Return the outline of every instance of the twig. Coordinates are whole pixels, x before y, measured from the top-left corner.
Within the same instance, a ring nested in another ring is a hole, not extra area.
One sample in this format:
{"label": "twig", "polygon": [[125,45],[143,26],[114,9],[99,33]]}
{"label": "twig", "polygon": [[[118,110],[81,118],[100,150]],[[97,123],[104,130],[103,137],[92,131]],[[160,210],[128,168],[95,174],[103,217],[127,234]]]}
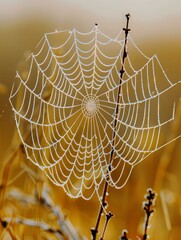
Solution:
{"label": "twig", "polygon": [[107,215],[106,213],[106,219],[104,227],[101,238],[99,239],[102,240],[104,239],[104,237],[106,230],[109,220],[113,217],[113,215],[110,211]]}
{"label": "twig", "polygon": [[[122,59],[122,67],[120,71],[120,86],[119,84],[116,110],[114,125],[114,128],[112,140],[112,146],[110,158],[109,162],[108,169],[107,168],[108,174],[111,170],[111,165],[114,153],[114,148],[116,140],[116,131],[118,118],[119,110],[120,95],[121,89],[121,85],[124,73],[125,72],[124,67],[125,60],[127,56],[127,37],[130,30],[129,28],[129,24],[130,14],[126,14],[127,21],[126,26],[127,27],[122,29],[125,31],[125,38],[123,54]],[[107,173],[107,178],[103,189],[102,200],[95,228],[93,228],[91,229],[92,239],[95,240],[98,232],[100,222],[103,211],[106,205],[107,205],[106,200],[106,194],[108,191],[108,181],[109,177]]]}
{"label": "twig", "polygon": [[155,192],[151,189],[148,189],[148,194],[144,197],[148,200],[145,202],[143,202],[143,208],[145,212],[146,216],[145,217],[144,232],[143,236],[143,240],[146,240],[148,237],[147,233],[149,224],[150,217],[154,211],[153,209],[154,203],[156,196]]}
{"label": "twig", "polygon": [[128,240],[127,233],[128,233],[127,230],[123,230],[122,233],[122,237],[121,235],[120,240]]}

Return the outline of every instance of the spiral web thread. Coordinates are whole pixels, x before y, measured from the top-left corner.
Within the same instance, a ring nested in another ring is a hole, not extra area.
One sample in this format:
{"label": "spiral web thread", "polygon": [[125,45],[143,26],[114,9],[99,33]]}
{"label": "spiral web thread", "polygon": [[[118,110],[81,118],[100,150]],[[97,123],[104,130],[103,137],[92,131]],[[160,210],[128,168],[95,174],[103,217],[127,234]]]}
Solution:
{"label": "spiral web thread", "polygon": [[[169,114],[165,114],[164,98],[180,82],[172,83],[166,75],[156,55],[149,58],[141,52],[129,34],[128,41],[129,53],[124,67],[125,71],[122,81],[118,117],[116,131],[114,125],[117,96],[120,83],[120,70],[122,66],[122,57],[125,39],[121,39],[121,32],[113,39],[102,33],[96,25],[89,33],[82,33],[76,30],[57,31],[45,34],[33,53],[26,61],[28,70],[22,74],[17,73],[15,82],[10,96],[10,100],[15,116],[16,125],[27,156],[32,162],[42,169],[53,183],[63,187],[66,193],[71,197],[82,197],[89,200],[96,191],[100,201],[103,182],[107,180],[109,185],[118,189],[124,186],[127,181],[134,166],[153,153],[175,139],[164,140],[164,132],[174,120],[175,112],[175,102],[166,108]],[[114,147],[114,153],[110,168],[109,164],[110,154]],[[114,129],[116,132],[114,145],[112,137]],[[134,58],[138,60],[133,64]]]}

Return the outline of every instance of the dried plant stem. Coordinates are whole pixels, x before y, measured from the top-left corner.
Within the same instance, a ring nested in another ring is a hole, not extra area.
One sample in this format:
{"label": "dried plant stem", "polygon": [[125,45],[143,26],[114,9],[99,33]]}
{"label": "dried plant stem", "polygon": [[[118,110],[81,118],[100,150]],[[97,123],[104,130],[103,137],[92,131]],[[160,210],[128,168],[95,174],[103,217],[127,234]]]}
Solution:
{"label": "dried plant stem", "polygon": [[49,190],[50,190],[46,182],[43,182],[42,188],[41,189],[41,193],[36,192],[32,195],[26,194],[22,192],[15,188],[11,188],[11,189],[7,194],[7,198],[21,203],[26,204],[26,207],[30,206],[32,207],[36,206],[40,204],[43,207],[47,209],[56,217],[59,228],[54,228],[45,222],[43,221],[26,218],[24,218],[17,216],[16,218],[4,217],[0,217],[0,221],[5,227],[11,223],[21,224],[32,227],[38,227],[42,230],[48,233],[50,233],[54,235],[59,239],[65,238],[78,240],[79,239],[83,239],[83,238],[76,230],[72,225],[68,219],[66,219],[59,206],[55,204],[52,198]]}
{"label": "dried plant stem", "polygon": [[106,214],[106,219],[105,224],[103,230],[102,235],[100,239],[101,240],[105,239],[104,238],[104,237],[108,223],[111,218],[112,218],[113,214],[110,212]]}
{"label": "dried plant stem", "polygon": [[15,160],[19,150],[19,146],[13,153],[6,163],[3,169],[2,178],[0,185],[0,210],[2,207],[5,194],[5,190],[7,185],[10,171],[10,169],[14,161]]}
{"label": "dried plant stem", "polygon": [[145,218],[144,230],[143,237],[142,239],[145,240],[148,238],[148,234],[147,234],[149,223],[150,217],[154,211],[153,208],[156,195],[154,191],[152,189],[148,189],[148,194],[144,197],[148,200],[147,201],[143,203],[143,208],[145,212],[146,215]]}
{"label": "dried plant stem", "polygon": [[3,224],[7,224],[6,225],[13,223],[14,224],[21,224],[33,227],[38,227],[45,231],[56,235],[56,236],[60,235],[58,236],[62,235],[62,232],[58,229],[53,229],[52,226],[51,226],[46,223],[42,221],[30,219],[28,218],[23,218],[17,217],[15,218],[7,217],[3,219]]}
{"label": "dried plant stem", "polygon": [[122,236],[121,236],[120,240],[128,240],[127,234],[128,234],[127,230],[124,229],[122,232]]}
{"label": "dried plant stem", "polygon": [[[156,191],[160,191],[161,188],[166,174],[167,172],[168,167],[170,163],[173,158],[174,152],[176,147],[177,141],[173,141],[172,143],[167,145],[161,157],[157,170],[155,178],[154,188]],[[168,136],[172,139],[176,138],[177,134],[180,130],[181,128],[180,124],[181,120],[181,101],[179,101],[178,106],[176,110],[176,115],[175,120],[172,125],[171,132]]]}
{"label": "dried plant stem", "polygon": [[[5,166],[3,168],[2,179],[0,183],[0,210],[2,207],[5,194],[5,190],[8,182],[9,174],[11,167],[17,156],[19,152],[23,152],[21,153],[25,154],[25,151],[24,146],[21,142],[16,148],[11,155],[6,161]],[[46,100],[50,97],[50,94],[46,94],[43,99]],[[28,139],[30,135],[30,132],[28,132],[25,139]]]}
{"label": "dried plant stem", "polygon": [[[123,54],[122,59],[122,67],[120,71],[120,82],[118,91],[117,102],[115,118],[114,125],[113,129],[114,128],[112,140],[112,146],[110,158],[109,163],[107,178],[103,189],[102,200],[95,228],[91,229],[92,237],[93,240],[96,240],[96,238],[98,231],[101,218],[103,212],[106,205],[107,205],[106,200],[106,195],[108,191],[108,187],[109,173],[111,170],[111,165],[114,153],[114,148],[116,141],[116,131],[118,118],[119,112],[120,95],[121,91],[121,85],[124,73],[125,72],[124,67],[125,60],[127,56],[127,37],[130,30],[129,28],[129,24],[130,14],[126,14],[127,23],[126,24],[126,28],[122,28],[125,32],[125,38]],[[106,229],[108,222],[106,219],[106,223],[103,231],[103,235],[105,234]],[[101,238],[103,240],[104,235],[103,237],[102,235]]]}

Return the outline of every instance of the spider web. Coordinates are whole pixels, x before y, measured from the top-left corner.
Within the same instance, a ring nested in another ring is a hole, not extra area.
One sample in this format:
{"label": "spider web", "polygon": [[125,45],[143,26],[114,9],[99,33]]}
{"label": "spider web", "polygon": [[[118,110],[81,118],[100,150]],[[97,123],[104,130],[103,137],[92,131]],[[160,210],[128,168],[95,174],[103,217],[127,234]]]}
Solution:
{"label": "spider web", "polygon": [[[178,83],[172,83],[166,75],[156,55],[150,58],[144,55],[135,44],[130,35],[128,39],[130,52],[126,59],[124,76],[120,84],[120,70],[123,64],[122,59],[124,47],[124,40],[121,31],[114,40],[102,32],[96,25],[89,33],[82,33],[74,29],[70,31],[57,31],[45,34],[36,48],[35,52],[30,55],[26,62],[25,71],[21,75],[17,72],[16,81],[11,92],[10,99],[15,117],[17,128],[27,156],[32,162],[42,169],[53,183],[64,188],[65,192],[72,197],[82,197],[89,200],[96,191],[100,199],[100,194],[104,181],[108,181],[109,185],[118,188],[123,187],[127,181],[134,166],[153,153],[175,139],[165,140],[164,133],[173,121],[175,114],[175,102],[167,107],[167,115],[164,109],[165,98]],[[116,130],[114,126],[117,104],[118,104],[118,116]],[[121,86],[120,101],[117,103],[118,90]],[[111,163],[110,157],[113,148],[114,151]],[[115,139],[112,138],[115,130]]]}

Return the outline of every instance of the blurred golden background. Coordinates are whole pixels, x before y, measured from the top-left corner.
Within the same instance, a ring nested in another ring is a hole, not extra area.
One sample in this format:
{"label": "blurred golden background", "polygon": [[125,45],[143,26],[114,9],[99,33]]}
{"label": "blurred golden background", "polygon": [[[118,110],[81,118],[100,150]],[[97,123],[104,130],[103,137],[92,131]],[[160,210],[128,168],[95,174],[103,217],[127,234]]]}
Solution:
{"label": "blurred golden background", "polygon": [[[181,31],[180,27],[181,17],[181,3],[176,0],[159,0],[154,2],[149,0],[108,1],[98,0],[88,1],[84,0],[51,0],[28,1],[18,0],[0,0],[0,7],[0,169],[1,179],[9,170],[10,179],[14,178],[22,167],[23,162],[29,167],[42,182],[45,178],[40,171],[31,165],[19,149],[11,166],[5,171],[6,162],[15,150],[19,140],[15,133],[15,124],[12,111],[8,99],[17,70],[21,72],[27,53],[32,52],[44,33],[59,29],[76,28],[81,31],[88,31],[93,28],[95,22],[99,24],[101,30],[111,36],[115,36],[125,24],[125,13],[131,13],[131,34],[135,42],[146,55],[151,56],[156,52],[169,78],[174,82],[181,80]],[[181,140],[178,140],[151,156],[135,168],[126,186],[122,190],[109,189],[108,201],[110,210],[116,215],[111,219],[105,239],[117,239],[121,234],[122,229],[128,229],[129,237],[133,239],[142,232],[142,225],[144,221],[144,214],[141,208],[144,194],[148,187],[152,187],[158,194],[156,205],[157,210],[152,219],[149,233],[152,239],[176,240],[180,238],[181,232],[181,164]],[[53,201],[62,208],[67,217],[81,234],[87,236],[90,240],[90,230],[95,224],[99,206],[96,196],[90,201],[85,201],[81,199],[71,199],[67,197],[61,188],[56,187],[49,183]],[[19,180],[8,183],[7,192],[12,189],[8,187],[18,186],[25,193],[32,194],[32,190],[36,185],[31,186],[31,182],[23,173]],[[181,104],[177,104],[176,120],[170,132],[165,132],[165,137],[181,134]],[[48,212],[43,214],[43,210],[31,208],[32,212],[26,211],[26,216],[41,218],[50,221]],[[11,199],[5,194],[4,199],[9,201],[0,204],[0,214],[13,214],[6,205],[12,206]],[[38,228],[33,234],[29,229],[25,239],[41,239]],[[22,205],[17,204],[15,214],[25,214]],[[175,90],[175,96],[180,96],[180,88]],[[1,239],[14,239],[1,236],[2,226],[0,232]],[[23,230],[17,228],[21,237]],[[10,180],[4,179],[5,184]],[[165,107],[166,112],[169,100]]]}

